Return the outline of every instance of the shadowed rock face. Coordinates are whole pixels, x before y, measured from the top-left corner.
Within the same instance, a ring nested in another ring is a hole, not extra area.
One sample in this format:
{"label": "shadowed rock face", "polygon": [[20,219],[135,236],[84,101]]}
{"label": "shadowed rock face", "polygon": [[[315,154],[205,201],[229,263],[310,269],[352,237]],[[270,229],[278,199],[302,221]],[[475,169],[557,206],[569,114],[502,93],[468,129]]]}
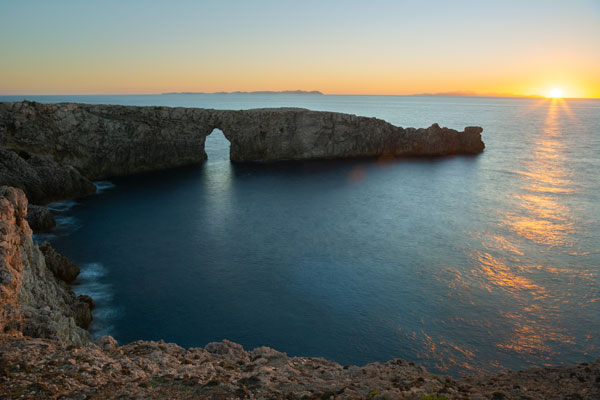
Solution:
{"label": "shadowed rock face", "polygon": [[26,218],[29,225],[35,234],[36,233],[51,232],[56,226],[56,222],[52,213],[48,208],[42,206],[38,206],[29,204]]}
{"label": "shadowed rock face", "polygon": [[49,243],[46,242],[39,246],[39,248],[44,256],[47,268],[53,273],[56,278],[70,284],[74,282],[80,272],[80,268],[67,258],[59,254]]}
{"label": "shadowed rock face", "polygon": [[80,197],[94,193],[97,189],[87,178],[83,177],[77,169],[69,165],[61,165],[53,161],[52,157],[47,155],[30,155],[24,152],[20,155],[16,152],[0,148],[0,185],[6,185],[20,188],[24,191],[31,202],[37,204],[44,204],[58,200]]}
{"label": "shadowed rock face", "polygon": [[75,166],[86,178],[95,179],[197,163],[207,159],[204,149],[205,139],[215,128],[220,129],[231,143],[230,154],[231,161],[263,161],[358,157],[371,157],[383,155],[404,156],[427,156],[457,154],[476,154],[484,150],[480,127],[468,127],[462,132],[440,127],[436,124],[426,129],[400,128],[378,119],[339,113],[310,111],[296,108],[262,109],[234,111],[191,108],[149,107],[73,104],[41,104],[24,101],[17,103],[0,103],[0,146],[21,153],[50,156],[59,164]]}

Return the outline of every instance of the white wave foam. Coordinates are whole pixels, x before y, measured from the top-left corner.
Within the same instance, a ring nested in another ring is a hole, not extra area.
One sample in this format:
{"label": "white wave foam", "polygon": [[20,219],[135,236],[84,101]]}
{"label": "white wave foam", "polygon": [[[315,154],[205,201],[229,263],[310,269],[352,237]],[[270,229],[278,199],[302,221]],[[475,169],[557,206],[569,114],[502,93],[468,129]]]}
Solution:
{"label": "white wave foam", "polygon": [[102,303],[111,301],[113,298],[113,294],[110,285],[100,283],[96,282],[91,282],[89,283],[84,283],[77,285],[73,285],[72,290],[78,295],[87,295],[93,298],[95,302],[99,304]]}
{"label": "white wave foam", "polygon": [[47,208],[55,212],[59,212],[60,213],[65,212],[69,210],[78,204],[77,202],[70,200],[66,200],[64,201],[59,201],[51,203],[47,206]]}
{"label": "white wave foam", "polygon": [[106,275],[106,269],[102,263],[88,263],[82,265],[81,271],[79,277],[78,275],[78,280],[83,282],[84,281],[96,279],[105,275]]}
{"label": "white wave foam", "polygon": [[81,221],[75,217],[69,216],[55,216],[56,225],[56,229],[58,230],[70,232],[79,230],[82,226]]}
{"label": "white wave foam", "polygon": [[105,335],[114,335],[115,331],[114,320],[120,315],[121,311],[119,308],[114,306],[114,291],[111,284],[104,282],[104,278],[107,273],[107,269],[102,263],[96,262],[81,264],[81,271],[77,279],[78,283],[72,287],[74,291],[77,295],[85,294],[93,298],[95,303],[93,314],[94,319],[90,328],[93,337],[96,338]]}
{"label": "white wave foam", "polygon": [[117,186],[113,183],[109,181],[96,181],[94,182],[93,182],[97,189],[96,193],[99,194],[106,190],[112,189],[113,188]]}
{"label": "white wave foam", "polygon": [[113,297],[112,285],[102,282],[102,277],[106,276],[106,269],[102,263],[88,263],[82,265],[80,274],[77,278],[78,283],[73,285],[73,289],[76,294],[83,294],[91,296],[98,305],[101,306],[106,303],[110,303]]}
{"label": "white wave foam", "polygon": [[121,312],[118,308],[112,307],[99,307],[99,309],[94,309],[93,313],[95,318],[99,321],[105,321],[114,319],[119,316]]}

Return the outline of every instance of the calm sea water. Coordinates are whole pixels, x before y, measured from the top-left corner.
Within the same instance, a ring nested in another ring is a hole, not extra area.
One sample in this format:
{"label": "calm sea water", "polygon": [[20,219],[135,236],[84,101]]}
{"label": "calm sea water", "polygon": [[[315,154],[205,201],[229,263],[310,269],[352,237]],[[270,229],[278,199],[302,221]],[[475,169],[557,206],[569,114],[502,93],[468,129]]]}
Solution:
{"label": "calm sea water", "polygon": [[250,348],[264,344],[294,355],[325,357],[343,363],[365,363],[398,357],[422,363],[432,371],[459,374],[478,367],[488,370],[580,362],[600,356],[600,100],[557,101],[530,99],[373,96],[244,95],[153,95],[123,96],[27,97],[41,102],[71,101],[112,104],[185,106],[228,109],[293,106],[378,117],[401,126],[425,127],[436,122],[459,130],[468,125],[482,125],[486,151],[479,156],[426,159],[233,164],[228,161],[228,141],[216,130],[207,140],[208,161],[203,165],[99,182],[100,194],[76,201],[53,204],[60,225],[56,234],[42,237],[83,267],[77,292],[92,294],[98,305],[93,330],[96,335],[112,334],[121,342],[146,339],[173,341],[189,347],[227,338]]}

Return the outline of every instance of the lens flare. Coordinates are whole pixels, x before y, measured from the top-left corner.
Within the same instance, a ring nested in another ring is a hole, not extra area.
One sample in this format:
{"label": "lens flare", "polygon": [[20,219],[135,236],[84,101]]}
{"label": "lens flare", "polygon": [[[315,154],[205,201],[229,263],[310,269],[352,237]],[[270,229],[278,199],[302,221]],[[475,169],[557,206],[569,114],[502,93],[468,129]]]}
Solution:
{"label": "lens flare", "polygon": [[556,87],[552,89],[551,89],[549,97],[554,98],[562,98],[563,96],[563,90],[560,88]]}

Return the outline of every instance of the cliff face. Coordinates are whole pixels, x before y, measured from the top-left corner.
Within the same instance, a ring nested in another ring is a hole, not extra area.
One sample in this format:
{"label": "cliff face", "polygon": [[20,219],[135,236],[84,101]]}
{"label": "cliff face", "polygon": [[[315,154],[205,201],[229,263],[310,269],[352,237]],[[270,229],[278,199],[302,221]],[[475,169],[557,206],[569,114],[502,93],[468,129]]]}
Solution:
{"label": "cliff face", "polygon": [[86,312],[86,298],[77,298],[64,281],[58,280],[46,265],[45,257],[32,240],[32,233],[26,220],[27,208],[27,200],[23,191],[0,185],[0,332],[12,335],[24,334],[30,336],[57,339],[66,344],[81,344],[89,342],[91,338],[88,332],[77,325],[76,319],[82,320],[77,315]]}
{"label": "cliff face", "polygon": [[43,104],[28,102],[0,103],[0,146],[24,155],[47,155],[60,164],[73,166],[90,180],[197,163],[206,159],[204,148],[205,138],[216,128],[220,129],[231,143],[230,156],[232,161],[278,160],[357,157],[367,157],[384,155],[407,156],[462,154],[475,154],[484,150],[480,127],[468,127],[462,132],[433,125],[426,129],[400,128],[378,119],[339,113],[313,111],[291,108],[246,110],[238,111],[189,108],[145,107],[74,104]]}
{"label": "cliff face", "polygon": [[231,143],[230,157],[232,161],[271,160],[270,161],[286,159],[296,160],[311,159],[362,157],[375,157],[383,155],[401,156],[433,156],[455,154],[475,154],[483,151],[484,145],[481,139],[482,127],[468,127],[462,132],[446,128],[440,128],[436,123],[427,129],[401,128],[379,119],[340,113],[311,111],[303,109],[257,109],[244,111],[214,111],[217,117],[216,124]]}
{"label": "cliff face", "polygon": [[27,207],[27,201],[23,192],[6,187],[0,187],[0,332],[7,334],[17,334],[22,330],[23,320],[18,301],[19,292],[22,286],[23,278],[22,271],[23,267],[22,258],[23,245],[31,235],[31,231],[25,219]]}

